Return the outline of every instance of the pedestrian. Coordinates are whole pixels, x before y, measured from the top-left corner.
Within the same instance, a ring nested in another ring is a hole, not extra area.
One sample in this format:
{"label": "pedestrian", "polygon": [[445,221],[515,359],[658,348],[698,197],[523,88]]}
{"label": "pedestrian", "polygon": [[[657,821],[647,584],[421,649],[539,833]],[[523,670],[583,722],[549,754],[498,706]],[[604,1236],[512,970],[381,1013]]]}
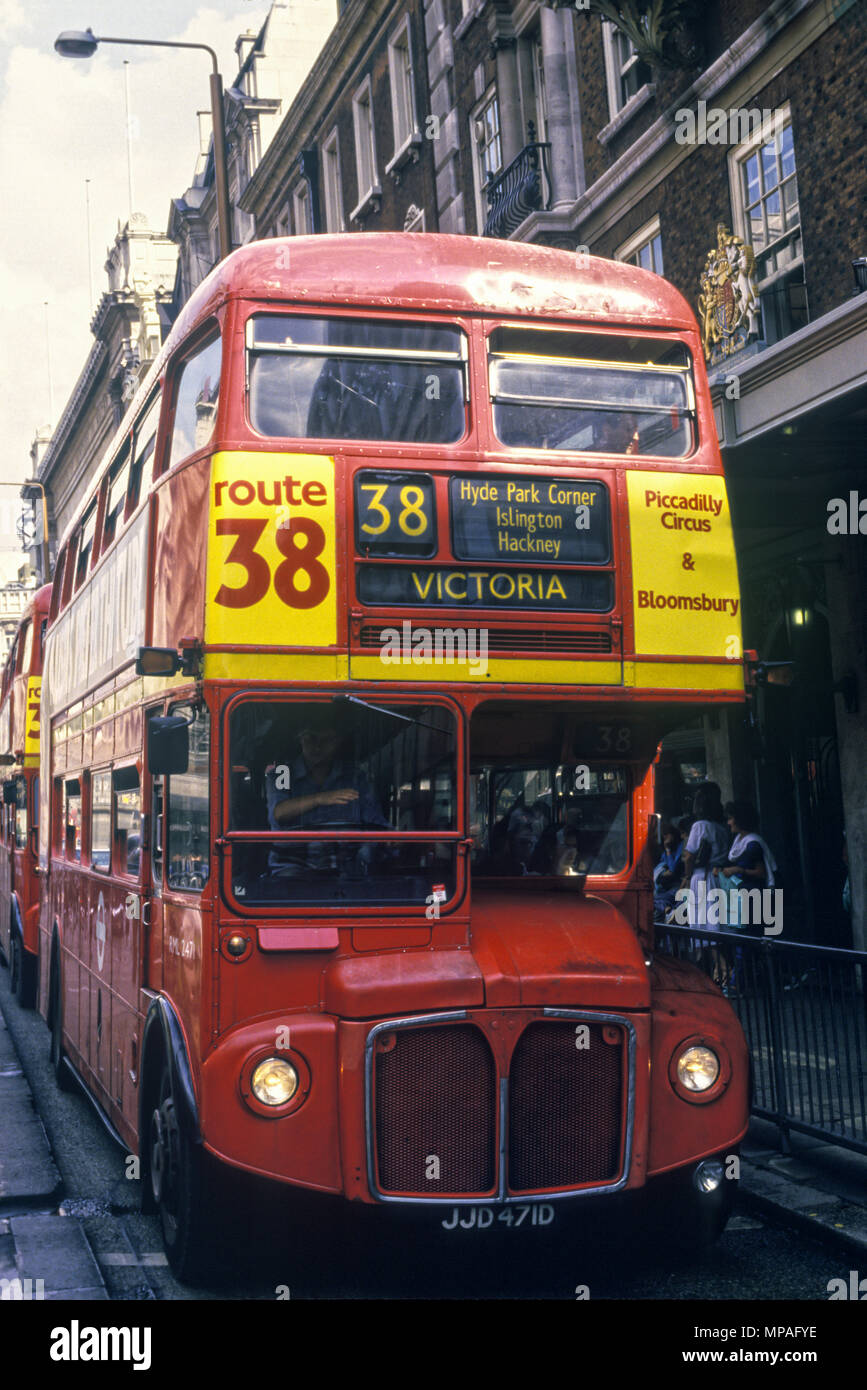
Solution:
{"label": "pedestrian", "polygon": [[664,918],[669,909],[674,906],[676,892],[682,876],[682,867],[683,841],[676,826],[672,823],[664,823],[662,827],[662,850],[660,859],[654,870],[654,910],[657,917]]}
{"label": "pedestrian", "polygon": [[714,912],[707,916],[707,894],[714,885],[713,869],[726,863],[728,855],[729,836],[724,823],[724,815],[719,785],[708,781],[697,789],[693,803],[693,821],[683,854],[683,877],[681,886],[690,890],[688,901],[688,925],[703,927],[719,925],[718,915]]}
{"label": "pedestrian", "polygon": [[[740,890],[775,888],[777,866],[774,857],[766,842],[758,832],[759,818],[755,807],[745,799],[727,802],[724,808],[729,829],[734,837],[725,864],[716,870],[719,886],[728,891],[728,925],[747,929],[751,926],[760,928],[761,922],[742,921]],[[762,935],[759,929],[749,934]]]}

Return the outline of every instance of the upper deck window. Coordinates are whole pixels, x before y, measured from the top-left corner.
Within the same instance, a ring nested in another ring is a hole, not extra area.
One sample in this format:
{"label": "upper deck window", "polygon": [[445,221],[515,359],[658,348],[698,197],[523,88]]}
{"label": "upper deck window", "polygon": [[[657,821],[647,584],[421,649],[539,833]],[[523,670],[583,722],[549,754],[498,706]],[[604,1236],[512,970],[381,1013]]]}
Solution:
{"label": "upper deck window", "polygon": [[494,330],[489,339],[489,371],[495,433],[507,447],[681,458],[694,448],[694,395],[689,353],[684,343],[669,340],[504,327]]}
{"label": "upper deck window", "polygon": [[455,326],[280,315],[254,317],[247,324],[249,407],[252,426],[262,435],[298,439],[335,439],[422,443],[454,443],[465,435],[467,337]]}
{"label": "upper deck window", "polygon": [[133,461],[130,473],[128,497],[128,511],[132,512],[142,498],[149,494],[153,474],[155,449],[160,412],[161,398],[158,393],[136,425],[134,440]]}
{"label": "upper deck window", "polygon": [[221,339],[215,338],[198,349],[183,363],[176,398],[171,445],[170,468],[207,444],[214,432],[219,396],[222,349]]}
{"label": "upper deck window", "polygon": [[129,481],[130,463],[129,451],[127,446],[124,456],[113,464],[109,475],[106,513],[103,529],[103,537],[102,546],[104,551],[112,544],[122,525]]}
{"label": "upper deck window", "polygon": [[76,591],[84,581],[90,563],[96,526],[97,514],[96,502],[94,502],[88,512],[82,524],[78,549],[75,583]]}

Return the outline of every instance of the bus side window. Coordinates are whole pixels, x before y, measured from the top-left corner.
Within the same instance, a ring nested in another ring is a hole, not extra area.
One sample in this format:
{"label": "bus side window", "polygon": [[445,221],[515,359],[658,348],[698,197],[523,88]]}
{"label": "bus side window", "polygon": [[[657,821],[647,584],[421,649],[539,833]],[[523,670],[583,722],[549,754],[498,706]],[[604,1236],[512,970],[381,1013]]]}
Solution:
{"label": "bus side window", "polygon": [[32,621],[28,621],[24,627],[21,663],[21,670],[25,673],[29,674],[31,666],[34,631],[34,625]]}
{"label": "bus side window", "polygon": [[130,464],[129,448],[128,443],[121,458],[112,465],[109,476],[105,519],[103,529],[102,551],[105,552],[115,539],[122,528],[129,480]]}
{"label": "bus side window", "polygon": [[15,823],[14,827],[15,837],[15,848],[24,849],[27,843],[27,786],[24,778],[19,776],[16,780],[16,801],[14,809]]}
{"label": "bus side window", "polygon": [[78,551],[75,576],[75,587],[76,591],[80,588],[90,567],[97,519],[97,504],[95,500],[83,521],[79,536]]}
{"label": "bus side window", "polygon": [[129,473],[128,499],[125,515],[129,516],[141,500],[149,494],[154,468],[154,456],[162,395],[158,393],[135,428],[132,466]]}
{"label": "bus side window", "polygon": [[[210,840],[209,830],[210,748],[208,710],[201,707],[189,729],[189,763],[187,772],[182,775],[167,778],[167,886],[174,889],[201,890],[208,876]],[[191,716],[191,707],[175,707],[170,713]]]}
{"label": "bus side window", "polygon": [[34,777],[32,785],[32,817],[31,822],[32,832],[34,836],[34,852],[38,853],[39,806],[39,801],[40,781],[38,775]]}
{"label": "bus side window", "polygon": [[219,394],[222,346],[221,339],[217,337],[202,347],[181,364],[179,380],[176,389],[174,416],[169,467],[173,466],[209,442],[215,425]]}
{"label": "bus side window", "polygon": [[82,799],[80,782],[75,780],[65,782],[64,795],[64,850],[66,859],[81,862],[82,837],[81,833],[82,821]]}
{"label": "bus side window", "polygon": [[141,796],[138,772],[134,766],[115,770],[113,775],[115,859],[115,871],[138,878],[141,860]]}
{"label": "bus side window", "polygon": [[90,858],[92,867],[101,871],[108,871],[111,866],[111,773],[106,771],[93,774],[91,786],[91,834],[90,839],[91,849]]}

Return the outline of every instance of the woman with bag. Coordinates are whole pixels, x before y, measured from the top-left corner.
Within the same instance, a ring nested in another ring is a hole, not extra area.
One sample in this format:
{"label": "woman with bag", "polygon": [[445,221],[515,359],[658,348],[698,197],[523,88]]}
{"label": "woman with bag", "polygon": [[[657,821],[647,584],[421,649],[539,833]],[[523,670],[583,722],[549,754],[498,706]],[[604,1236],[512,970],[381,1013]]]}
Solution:
{"label": "woman with bag", "polygon": [[761,922],[741,922],[739,890],[774,888],[776,883],[777,866],[773,855],[764,839],[758,833],[759,819],[756,809],[747,801],[726,802],[725,811],[728,825],[734,837],[725,865],[718,869],[719,886],[729,891],[729,925],[743,928],[753,935],[762,935]]}

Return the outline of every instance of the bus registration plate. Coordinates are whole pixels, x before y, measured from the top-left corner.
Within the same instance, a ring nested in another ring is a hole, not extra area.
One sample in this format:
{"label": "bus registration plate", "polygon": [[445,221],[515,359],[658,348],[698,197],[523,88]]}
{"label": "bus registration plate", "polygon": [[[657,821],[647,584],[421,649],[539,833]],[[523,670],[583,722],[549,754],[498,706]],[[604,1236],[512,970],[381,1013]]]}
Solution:
{"label": "bus registration plate", "polygon": [[557,1215],[552,1203],[510,1204],[499,1209],[492,1206],[453,1207],[449,1216],[440,1222],[443,1229],[449,1231],[462,1230],[497,1230],[505,1228],[513,1230],[523,1226],[526,1230],[531,1226],[550,1226]]}

